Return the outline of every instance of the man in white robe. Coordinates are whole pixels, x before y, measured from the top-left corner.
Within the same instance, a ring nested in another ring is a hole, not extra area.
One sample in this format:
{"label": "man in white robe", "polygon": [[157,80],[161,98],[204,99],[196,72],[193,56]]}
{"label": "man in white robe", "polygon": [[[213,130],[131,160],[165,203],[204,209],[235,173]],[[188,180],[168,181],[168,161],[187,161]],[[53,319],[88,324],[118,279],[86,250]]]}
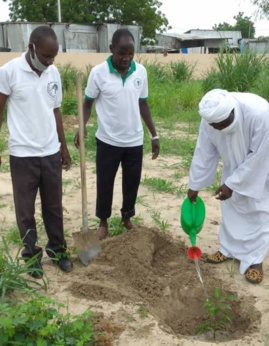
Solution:
{"label": "man in white robe", "polygon": [[250,93],[229,92],[220,89],[216,89],[209,92],[204,96],[199,104],[199,113],[202,118],[197,142],[189,173],[189,187],[188,196],[192,202],[195,202],[198,191],[214,182],[219,159],[222,161],[222,172],[221,185],[216,192],[216,198],[221,201],[222,220],[220,225],[219,236],[220,248],[216,253],[208,256],[208,261],[215,264],[224,262],[229,258],[234,258],[240,261],[240,273],[245,275],[246,279],[253,283],[260,283],[263,278],[262,263],[269,249],[269,104],[265,99]]}

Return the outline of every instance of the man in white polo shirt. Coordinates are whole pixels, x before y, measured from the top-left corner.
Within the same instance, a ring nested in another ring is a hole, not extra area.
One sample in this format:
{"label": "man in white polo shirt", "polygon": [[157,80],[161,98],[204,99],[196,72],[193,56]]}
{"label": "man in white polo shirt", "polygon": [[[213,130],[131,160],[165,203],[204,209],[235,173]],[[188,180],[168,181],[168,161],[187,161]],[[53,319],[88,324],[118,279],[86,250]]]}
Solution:
{"label": "man in white polo shirt", "polygon": [[[84,110],[85,134],[87,135],[86,124],[90,116],[94,100],[96,105],[98,128],[96,134],[97,147],[96,158],[97,188],[96,215],[100,220],[99,231],[100,240],[106,238],[108,234],[108,224],[107,220],[111,215],[114,181],[120,163],[122,167],[122,187],[123,199],[121,213],[123,225],[128,229],[133,229],[131,219],[135,214],[135,203],[141,177],[143,150],[143,126],[141,121],[142,117],[152,137],[152,159],[157,159],[159,152],[159,142],[147,100],[148,94],[148,83],[146,69],[140,64],[133,61],[134,53],[134,37],[128,29],[117,29],[112,38],[112,43],[110,47],[112,54],[106,61],[91,70],[85,92]],[[75,146],[79,146],[78,133],[75,137]]]}
{"label": "man in white polo shirt", "polygon": [[38,189],[40,194],[43,220],[48,238],[46,252],[62,270],[66,272],[71,271],[73,266],[66,253],[66,242],[64,238],[63,227],[62,192],[62,168],[68,170],[71,165],[71,159],[66,144],[60,110],[62,98],[62,89],[60,76],[58,70],[53,64],[54,59],[58,52],[58,44],[55,32],[49,26],[39,26],[31,33],[27,52],[20,57],[12,60],[0,68],[0,125],[2,124],[3,114],[5,103],[8,103],[7,121],[9,132],[9,140],[10,166],[14,196],[14,200],[17,223],[24,246],[22,254],[26,261],[34,256],[35,261],[31,261],[30,275],[36,278],[41,278],[43,274],[41,262],[42,250],[37,244],[37,236],[35,215],[35,202]]}

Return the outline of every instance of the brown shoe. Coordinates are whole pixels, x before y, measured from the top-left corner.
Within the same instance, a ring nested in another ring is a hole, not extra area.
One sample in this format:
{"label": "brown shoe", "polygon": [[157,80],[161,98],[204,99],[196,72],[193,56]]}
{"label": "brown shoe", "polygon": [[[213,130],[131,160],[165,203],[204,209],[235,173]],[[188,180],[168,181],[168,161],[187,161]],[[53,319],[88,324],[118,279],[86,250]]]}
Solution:
{"label": "brown shoe", "polygon": [[258,263],[260,264],[255,264],[250,266],[244,274],[247,281],[254,284],[258,284],[263,280],[263,276],[262,263]]}
{"label": "brown shoe", "polygon": [[208,255],[207,260],[207,262],[214,264],[219,264],[225,262],[228,258],[225,256],[219,251],[217,251],[217,252],[211,255]]}

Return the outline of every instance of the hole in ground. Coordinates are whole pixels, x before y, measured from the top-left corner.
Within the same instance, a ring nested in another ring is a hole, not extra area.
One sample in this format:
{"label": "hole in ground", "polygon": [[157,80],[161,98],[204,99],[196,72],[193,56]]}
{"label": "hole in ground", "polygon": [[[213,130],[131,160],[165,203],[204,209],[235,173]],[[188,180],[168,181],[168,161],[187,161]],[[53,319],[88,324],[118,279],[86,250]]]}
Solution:
{"label": "hole in ground", "polygon": [[[194,262],[188,259],[186,246],[180,241],[162,233],[158,230],[141,226],[136,230],[103,241],[102,250],[99,254],[87,268],[82,266],[75,272],[69,289],[73,295],[93,300],[129,303],[142,302],[145,307],[160,323],[165,329],[179,336],[191,336],[202,341],[212,340],[214,333],[195,334],[197,327],[207,320],[207,312],[204,306],[206,299],[196,273]],[[261,319],[261,313],[253,307],[254,297],[238,295],[237,299],[228,302],[232,309],[229,313],[232,322],[222,331],[216,334],[216,341],[225,341],[242,338],[258,330]],[[215,275],[215,268],[205,262],[202,257],[199,263],[205,289],[210,300],[215,289],[219,288],[222,296],[230,294],[231,289]]]}

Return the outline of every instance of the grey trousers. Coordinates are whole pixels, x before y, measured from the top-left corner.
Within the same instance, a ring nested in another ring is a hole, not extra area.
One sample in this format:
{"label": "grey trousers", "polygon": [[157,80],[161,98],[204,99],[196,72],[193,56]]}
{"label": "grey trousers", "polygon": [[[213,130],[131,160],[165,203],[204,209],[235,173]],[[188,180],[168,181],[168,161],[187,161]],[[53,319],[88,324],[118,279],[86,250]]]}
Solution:
{"label": "grey trousers", "polygon": [[47,256],[54,257],[58,253],[62,253],[66,251],[66,243],[64,238],[63,225],[62,192],[62,169],[60,153],[44,157],[20,157],[10,156],[10,166],[13,189],[15,209],[17,223],[24,246],[22,252],[22,256],[27,257],[31,257],[37,254],[41,259],[42,255],[42,248],[37,245],[37,235],[35,213],[35,203],[38,190],[40,195],[42,215],[45,229],[47,234],[48,240],[46,247]]}

